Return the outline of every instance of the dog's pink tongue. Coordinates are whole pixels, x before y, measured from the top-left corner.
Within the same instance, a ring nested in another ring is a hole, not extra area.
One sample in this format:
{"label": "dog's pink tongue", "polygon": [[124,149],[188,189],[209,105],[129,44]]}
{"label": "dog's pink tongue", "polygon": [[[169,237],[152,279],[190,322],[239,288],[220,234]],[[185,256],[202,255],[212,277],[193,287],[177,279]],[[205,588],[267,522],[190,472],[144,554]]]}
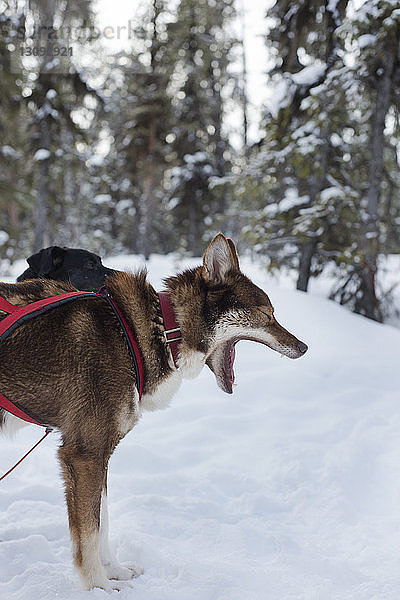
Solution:
{"label": "dog's pink tongue", "polygon": [[223,367],[224,380],[222,386],[221,386],[224,391],[230,394],[234,391],[232,389],[235,377],[234,372],[235,346],[235,342],[234,342],[227,345],[224,356]]}
{"label": "dog's pink tongue", "polygon": [[234,373],[234,369],[235,351],[235,346],[234,344],[230,347],[229,354],[229,377],[231,386],[233,385],[235,377]]}

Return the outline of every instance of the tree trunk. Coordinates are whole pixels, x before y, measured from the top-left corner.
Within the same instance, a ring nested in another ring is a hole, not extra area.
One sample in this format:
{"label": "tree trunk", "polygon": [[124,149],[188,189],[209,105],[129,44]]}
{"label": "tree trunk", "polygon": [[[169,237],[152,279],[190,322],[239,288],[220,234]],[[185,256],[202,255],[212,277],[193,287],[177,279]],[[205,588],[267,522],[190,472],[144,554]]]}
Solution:
{"label": "tree trunk", "polygon": [[[326,185],[329,168],[329,163],[331,147],[330,141],[331,131],[331,124],[328,118],[323,137],[324,142],[321,148],[320,155],[320,173],[318,177],[313,177],[310,184],[310,205],[313,206],[315,204],[317,195],[323,190]],[[298,278],[296,288],[301,291],[307,291],[311,272],[312,259],[317,248],[318,238],[311,238],[302,245],[300,258]]]}
{"label": "tree trunk", "polygon": [[[42,248],[48,245],[47,232],[48,200],[49,173],[50,169],[50,162],[49,157],[40,161],[39,166],[39,172],[38,191],[36,200],[35,211],[34,243],[33,248],[34,252],[38,251]],[[50,138],[49,125],[45,117],[41,123],[40,147],[50,151]]]}
{"label": "tree trunk", "polygon": [[153,196],[154,192],[155,160],[154,154],[156,143],[156,118],[153,114],[150,121],[149,134],[148,155],[146,161],[146,171],[144,181],[144,199],[142,213],[142,250],[146,261],[149,259],[152,247],[152,222],[154,218],[154,200]]}
{"label": "tree trunk", "polygon": [[10,230],[12,234],[12,237],[16,237],[18,233],[19,226],[20,208],[15,200],[11,200],[8,205],[7,209],[8,213],[8,218],[10,226]]}
{"label": "tree trunk", "polygon": [[63,181],[64,201],[62,205],[63,212],[67,213],[63,215],[64,219],[69,219],[70,225],[69,231],[66,233],[68,239],[63,239],[64,232],[58,232],[57,238],[64,243],[75,247],[79,247],[82,239],[82,224],[84,220],[81,209],[81,203],[77,201],[77,191],[75,185],[75,181],[73,165],[73,156],[72,152],[73,144],[73,136],[71,131],[67,128],[63,128],[64,143],[68,150],[64,155]]}
{"label": "tree trunk", "polygon": [[[39,167],[39,171],[38,190],[35,209],[34,246],[34,251],[36,252],[48,244],[47,232],[49,183],[50,163],[50,157],[40,160]],[[39,65],[38,87],[42,101],[41,109],[46,102],[46,95],[48,91],[52,86],[51,75],[46,72],[45,65],[48,60],[45,55]],[[55,0],[45,0],[41,8],[40,21],[41,31],[47,31],[54,25],[55,5]],[[39,127],[40,133],[40,148],[50,151],[51,145],[50,125],[48,115],[44,114],[41,118]]]}
{"label": "tree trunk", "polygon": [[380,195],[384,163],[384,133],[386,116],[389,109],[395,58],[395,49],[390,43],[384,53],[381,69],[383,73],[378,83],[376,99],[372,122],[371,141],[371,157],[369,165],[369,185],[367,197],[367,218],[364,228],[364,238],[362,242],[363,267],[360,271],[360,289],[362,296],[358,299],[356,312],[375,320],[382,321],[382,316],[376,294],[375,283],[377,267],[377,260],[379,241],[379,211]]}
{"label": "tree trunk", "polygon": [[310,277],[311,271],[312,258],[314,254],[317,242],[317,239],[311,239],[303,244],[301,251],[299,270],[296,288],[301,291],[307,291]]}
{"label": "tree trunk", "polygon": [[240,43],[241,49],[242,74],[241,95],[241,105],[243,126],[242,131],[243,154],[247,159],[249,154],[248,131],[248,70],[247,65],[246,42],[246,15],[245,11],[244,0],[242,0],[240,7],[241,33],[241,39]]}
{"label": "tree trunk", "polygon": [[[213,109],[212,113],[213,119],[212,123],[215,129],[212,138],[215,144],[215,149],[216,173],[218,177],[223,178],[226,173],[226,162],[225,155],[226,144],[223,138],[222,132],[223,116],[223,103],[221,95],[221,90],[222,86],[215,71],[212,61],[209,67],[209,80],[212,93],[212,103]],[[226,230],[227,225],[225,212],[227,203],[226,192],[225,186],[222,186],[218,203],[215,208],[219,214],[222,229]],[[210,21],[207,25],[206,34],[212,31],[213,24]],[[219,65],[218,70],[221,74],[223,67]],[[217,24],[222,26],[222,21]]]}

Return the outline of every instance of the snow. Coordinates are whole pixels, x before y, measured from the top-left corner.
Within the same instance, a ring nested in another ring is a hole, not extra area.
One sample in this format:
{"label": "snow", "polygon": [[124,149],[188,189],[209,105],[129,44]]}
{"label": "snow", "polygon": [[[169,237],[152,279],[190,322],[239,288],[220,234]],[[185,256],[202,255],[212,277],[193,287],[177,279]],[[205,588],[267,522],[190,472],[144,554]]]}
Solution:
{"label": "snow", "polygon": [[5,145],[1,147],[1,151],[4,157],[16,158],[18,157],[18,153],[16,152],[14,148],[8,145]]}
{"label": "snow", "polygon": [[327,8],[327,10],[333,13],[337,11],[338,1],[339,0],[329,0]]}
{"label": "snow", "polygon": [[45,102],[37,112],[35,117],[39,120],[46,118],[47,116],[51,116],[54,120],[56,120],[60,117],[58,111],[53,108],[50,103],[46,102]]}
{"label": "snow", "polygon": [[263,213],[266,217],[271,218],[277,215],[288,211],[297,206],[301,206],[306,204],[309,200],[309,196],[299,196],[297,188],[288,188],[285,192],[285,196],[277,203],[267,205],[263,210]]}
{"label": "snow", "polygon": [[50,100],[54,99],[57,95],[57,94],[56,90],[52,89],[49,89],[46,94],[46,98]]}
{"label": "snow", "polygon": [[332,199],[338,198],[344,198],[344,193],[343,189],[337,186],[332,186],[322,190],[320,194],[321,200],[325,204],[329,203]]}
{"label": "snow", "polygon": [[99,195],[95,196],[94,201],[95,204],[100,205],[106,204],[110,202],[112,198],[110,194],[97,194]]}
{"label": "snow", "polygon": [[[282,287],[245,259],[242,269],[269,293],[279,321],[310,345],[309,352],[300,360],[280,359],[276,353],[252,342],[241,342],[237,347],[236,374],[237,385],[233,396],[223,395],[207,367],[195,381],[186,381],[168,410],[145,415],[135,429],[120,443],[111,460],[109,487],[112,543],[120,560],[132,560],[144,568],[144,574],[133,582],[133,588],[111,594],[124,600],[398,600],[400,589],[400,484],[399,330],[364,319],[315,294],[292,291],[283,281]],[[62,484],[56,459],[57,435],[53,433],[0,487],[0,597],[10,600],[96,600],[110,597],[102,590],[82,591],[71,563],[68,531]],[[13,441],[2,441],[1,472],[5,471],[43,433],[39,427],[26,426]],[[148,264],[150,280],[160,289],[162,277],[199,261],[153,256]],[[140,265],[137,259],[123,255],[104,261],[109,267],[130,268]]]}
{"label": "snow", "polygon": [[309,200],[308,196],[298,196],[298,191],[294,188],[289,188],[286,192],[285,196],[279,203],[279,208],[280,212],[285,212],[297,206],[301,205],[305,203]]}
{"label": "snow", "polygon": [[271,82],[269,90],[269,94],[266,100],[266,107],[275,119],[278,115],[280,110],[288,105],[291,99],[292,95],[290,91],[290,82],[286,79],[279,79],[281,80]]}
{"label": "snow", "polygon": [[213,167],[207,162],[211,158],[204,152],[199,151],[193,154],[185,154],[183,158],[185,164],[171,169],[171,180],[172,186],[179,186],[182,181],[192,181],[195,172],[199,173],[204,177],[211,177],[213,173]]}
{"label": "snow", "polygon": [[204,152],[199,151],[192,155],[188,154],[184,155],[184,161],[188,164],[193,164],[206,161],[209,159],[208,155]]}
{"label": "snow", "polygon": [[297,73],[291,75],[292,78],[296,85],[312,85],[316,83],[322,76],[326,69],[326,64],[317,61],[313,64],[305,67]]}
{"label": "snow", "polygon": [[9,234],[3,230],[0,230],[0,246],[4,245],[9,239]]}
{"label": "snow", "polygon": [[57,68],[60,64],[60,60],[57,58],[53,58],[53,60],[45,64],[45,67],[46,71],[51,71]]}
{"label": "snow", "polygon": [[97,154],[93,154],[88,160],[88,164],[91,166],[98,167],[103,165],[104,163],[104,156]]}
{"label": "snow", "polygon": [[363,34],[365,35],[361,35],[358,39],[358,44],[360,49],[362,49],[368,46],[374,46],[377,42],[377,38],[375,35],[369,34]]}
{"label": "snow", "polygon": [[42,148],[40,149],[38,149],[34,155],[33,159],[36,161],[40,161],[47,160],[50,156],[50,151],[46,149]]}

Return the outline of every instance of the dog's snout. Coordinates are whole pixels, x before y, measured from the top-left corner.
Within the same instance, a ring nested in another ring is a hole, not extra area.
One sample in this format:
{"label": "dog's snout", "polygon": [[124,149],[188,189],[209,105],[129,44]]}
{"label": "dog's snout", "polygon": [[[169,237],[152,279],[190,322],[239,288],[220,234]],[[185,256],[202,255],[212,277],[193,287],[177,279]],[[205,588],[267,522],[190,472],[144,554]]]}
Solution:
{"label": "dog's snout", "polygon": [[308,349],[308,346],[304,343],[300,341],[298,341],[297,346],[299,351],[302,355],[305,354]]}

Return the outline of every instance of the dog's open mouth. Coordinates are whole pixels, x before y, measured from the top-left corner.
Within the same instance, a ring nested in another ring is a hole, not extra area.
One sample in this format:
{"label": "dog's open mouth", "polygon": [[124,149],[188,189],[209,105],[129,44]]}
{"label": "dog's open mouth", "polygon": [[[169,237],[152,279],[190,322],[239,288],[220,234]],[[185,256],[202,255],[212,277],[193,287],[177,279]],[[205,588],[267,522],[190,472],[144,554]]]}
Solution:
{"label": "dog's open mouth", "polygon": [[221,347],[214,350],[206,361],[206,363],[215,375],[218,384],[221,389],[227,393],[232,394],[233,390],[233,385],[235,380],[234,367],[234,362],[236,354],[235,349],[236,344],[239,340],[244,338],[239,337],[230,340]]}
{"label": "dog's open mouth", "polygon": [[296,342],[296,347],[285,346],[272,338],[268,338],[264,333],[264,339],[255,335],[245,335],[232,338],[227,342],[214,350],[207,359],[206,363],[213,372],[220,388],[228,394],[233,394],[233,386],[235,379],[234,369],[235,351],[235,347],[238,341],[243,340],[253,341],[265,345],[284,356],[291,358],[298,358],[307,350],[307,346],[295,338]]}
{"label": "dog's open mouth", "polygon": [[228,343],[225,353],[224,377],[225,381],[225,389],[228,393],[232,393],[232,389],[233,385],[235,379],[234,370],[235,349],[236,341]]}

